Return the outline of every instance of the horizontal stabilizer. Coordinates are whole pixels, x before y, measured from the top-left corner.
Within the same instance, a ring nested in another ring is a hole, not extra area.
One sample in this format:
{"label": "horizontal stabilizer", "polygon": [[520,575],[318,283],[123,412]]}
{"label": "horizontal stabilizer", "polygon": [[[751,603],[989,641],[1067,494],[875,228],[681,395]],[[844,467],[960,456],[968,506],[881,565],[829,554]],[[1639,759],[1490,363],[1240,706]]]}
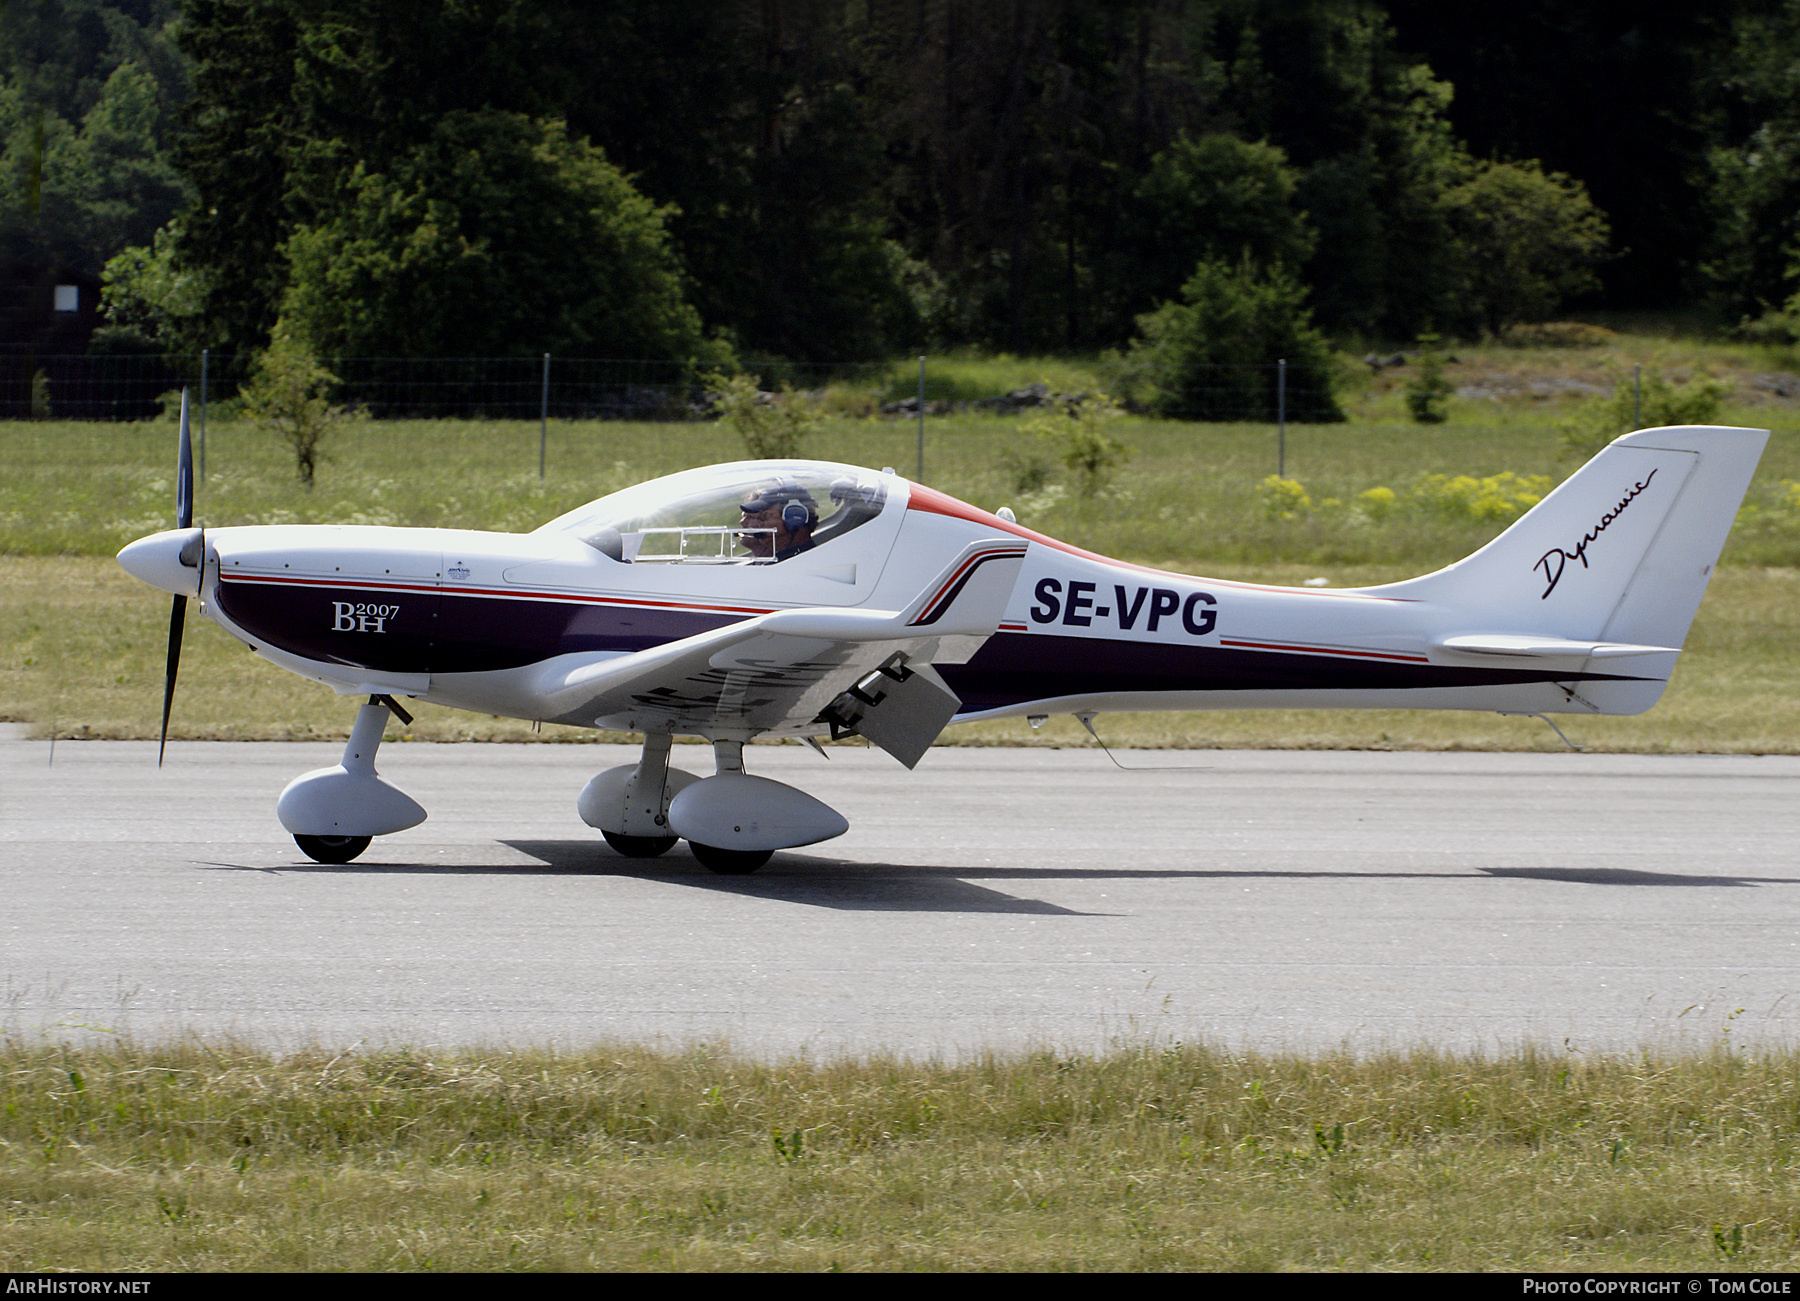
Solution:
{"label": "horizontal stabilizer", "polygon": [[1445,637],[1433,643],[1438,649],[1465,655],[1541,659],[1611,659],[1660,654],[1676,654],[1680,648],[1622,643],[1598,642],[1535,635],[1480,634]]}

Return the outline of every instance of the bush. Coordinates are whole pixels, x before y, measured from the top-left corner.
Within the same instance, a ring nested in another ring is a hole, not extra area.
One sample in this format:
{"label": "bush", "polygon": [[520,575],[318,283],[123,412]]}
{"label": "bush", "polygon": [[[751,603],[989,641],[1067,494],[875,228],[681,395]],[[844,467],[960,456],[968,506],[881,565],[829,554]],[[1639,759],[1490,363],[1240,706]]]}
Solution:
{"label": "bush", "polygon": [[664,228],[667,213],[638,192],[598,148],[570,136],[562,124],[492,110],[456,111],[436,121],[429,139],[375,171],[359,163],[350,171],[335,206],[295,232],[285,247],[292,266],[282,317],[296,337],[322,356],[518,356],[559,355],[729,361],[726,351],[705,339],[698,314],[683,295],[680,263]]}
{"label": "bush", "polygon": [[[1506,524],[1533,508],[1553,487],[1548,475],[1519,475],[1510,471],[1477,479],[1469,475],[1427,474],[1402,495],[1383,485],[1358,493],[1347,510],[1366,524],[1383,524],[1407,514],[1430,517],[1448,524]],[[1264,516],[1271,521],[1290,521],[1318,513],[1327,517],[1346,508],[1342,499],[1327,497],[1316,505],[1302,481],[1269,474],[1261,483],[1258,494]]]}
{"label": "bush", "polygon": [[1495,523],[1509,522],[1535,506],[1553,487],[1548,475],[1520,475],[1507,471],[1479,479],[1466,475],[1433,474],[1424,476],[1413,489],[1412,499],[1419,507],[1448,521]]}
{"label": "bush", "polygon": [[260,428],[284,438],[295,452],[297,477],[308,489],[313,485],[316,464],[323,456],[320,445],[330,428],[347,413],[329,402],[327,393],[338,379],[282,326],[278,325],[269,348],[256,361],[251,382],[240,394],[245,415]]}
{"label": "bush", "polygon": [[1568,456],[1586,460],[1615,438],[1634,429],[1678,425],[1703,425],[1715,422],[1724,399],[1732,391],[1727,383],[1704,376],[1677,387],[1658,374],[1643,379],[1640,403],[1633,377],[1620,377],[1610,398],[1597,400],[1561,424],[1563,453]]}
{"label": "bush", "polygon": [[1259,265],[1303,266],[1313,253],[1317,236],[1294,198],[1298,177],[1282,149],[1265,141],[1246,141],[1223,131],[1194,135],[1184,130],[1163,150],[1155,155],[1122,210],[1120,243],[1128,251],[1107,290],[1096,284],[1104,299],[1120,305],[1112,329],[1122,336],[1132,324],[1125,305],[1162,302],[1175,296],[1199,259],[1233,259],[1246,252]]}
{"label": "bush", "polygon": [[1262,482],[1259,489],[1259,495],[1266,517],[1273,521],[1292,520],[1311,511],[1313,502],[1300,481],[1269,474]]}
{"label": "bush", "polygon": [[1472,317],[1465,325],[1478,325],[1498,337],[1514,322],[1546,319],[1567,297],[1599,286],[1594,268],[1605,256],[1610,232],[1605,215],[1592,203],[1582,183],[1560,173],[1544,173],[1537,161],[1482,163],[1471,178],[1445,195],[1444,206],[1462,256],[1463,300]]}
{"label": "bush", "polygon": [[[1103,431],[1102,425],[1122,415],[1118,406],[1104,394],[1089,394],[1065,402],[1063,414],[1040,414],[1024,422],[1021,429],[1038,437],[1061,444],[1061,462],[1075,477],[1076,490],[1082,498],[1100,495],[1110,482],[1114,470],[1130,458],[1129,448]],[[1029,491],[1026,475],[1016,475],[1016,484],[1021,491]]]}
{"label": "bush", "polygon": [[1733,332],[1734,336],[1746,343],[1773,348],[1789,348],[1800,342],[1800,316],[1791,303],[1787,309],[1769,309],[1756,318],[1745,318]]}
{"label": "bush", "polygon": [[1511,325],[1500,333],[1499,342],[1505,346],[1519,348],[1564,348],[1575,349],[1607,346],[1618,341],[1619,336],[1616,331],[1600,326],[1576,321],[1551,321]]}
{"label": "bush", "polygon": [[1285,268],[1259,269],[1247,258],[1236,263],[1204,260],[1184,287],[1182,303],[1170,303],[1139,319],[1140,336],[1126,361],[1125,379],[1131,393],[1160,414],[1179,419],[1222,421],[1273,421],[1277,414],[1277,362],[1287,360],[1286,413],[1293,421],[1341,421],[1346,418],[1332,393],[1334,374],[1329,347],[1304,305],[1306,290]]}
{"label": "bush", "polygon": [[165,353],[192,349],[199,329],[207,288],[206,277],[197,271],[175,266],[175,246],[180,237],[180,222],[173,222],[155,234],[151,247],[128,247],[104,264],[102,300],[107,323],[96,331],[98,346],[90,351],[122,353]]}
{"label": "bush", "polygon": [[1358,506],[1364,517],[1375,523],[1380,523],[1392,516],[1401,502],[1398,496],[1390,487],[1378,486],[1359,493],[1357,497]]}
{"label": "bush", "polygon": [[1405,400],[1414,421],[1421,423],[1442,423],[1448,418],[1447,399],[1455,393],[1455,387],[1444,375],[1445,357],[1437,345],[1438,341],[1435,335],[1426,334],[1420,340],[1423,348],[1418,369],[1405,387]]}
{"label": "bush", "polygon": [[709,395],[720,415],[741,436],[751,460],[797,458],[804,438],[822,420],[822,415],[806,396],[789,391],[763,392],[752,377],[741,373],[713,375],[709,382]]}

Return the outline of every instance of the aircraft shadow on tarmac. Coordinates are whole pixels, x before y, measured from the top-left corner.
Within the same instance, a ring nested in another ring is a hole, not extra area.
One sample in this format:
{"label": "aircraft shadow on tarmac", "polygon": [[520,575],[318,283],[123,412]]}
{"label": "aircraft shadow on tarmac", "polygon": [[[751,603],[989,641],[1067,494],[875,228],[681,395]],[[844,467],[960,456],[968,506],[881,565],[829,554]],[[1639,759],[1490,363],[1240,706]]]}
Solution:
{"label": "aircraft shadow on tarmac", "polygon": [[[966,879],[981,872],[949,867],[859,862],[788,852],[779,854],[754,876],[722,876],[713,874],[679,850],[654,860],[627,859],[586,841],[515,840],[503,842],[553,868],[668,882],[751,898],[764,898],[850,911],[944,911],[1066,916],[1099,915],[984,887]],[[1030,873],[1040,879],[1050,873]]]}
{"label": "aircraft shadow on tarmac", "polygon": [[362,860],[344,865],[325,865],[307,861],[279,867],[247,868],[238,864],[212,864],[216,867],[283,872],[454,875],[535,875],[547,868],[560,875],[619,876],[670,883],[737,895],[855,911],[953,911],[1075,916],[1098,915],[1014,895],[975,883],[980,879],[1003,881],[1122,879],[1207,879],[1471,880],[1480,876],[1586,885],[1733,888],[1800,883],[1797,877],[1710,875],[1600,867],[1481,867],[1470,871],[1302,871],[1275,869],[1213,869],[951,866],[858,862],[785,851],[754,877],[713,875],[680,850],[652,860],[624,858],[588,840],[507,840],[500,843],[538,863],[385,862]]}
{"label": "aircraft shadow on tarmac", "polygon": [[1717,876],[1598,867],[1520,867],[1516,868],[1482,868],[1478,870],[1490,876],[1604,885],[1679,887],[1743,887],[1800,883],[1800,878],[1726,875]]}
{"label": "aircraft shadow on tarmac", "polygon": [[[952,911],[1064,916],[1113,915],[1086,912],[1038,900],[1021,898],[974,884],[964,879],[973,872],[957,868],[849,862],[784,853],[756,876],[718,876],[678,851],[653,860],[627,859],[589,841],[516,841],[499,842],[539,863],[394,862],[360,859],[344,865],[326,865],[307,860],[263,866],[218,862],[203,864],[214,869],[302,875],[465,875],[538,876],[548,869],[556,875],[625,877],[707,889],[715,892],[856,911]],[[1040,879],[1056,875],[1049,872],[1017,872],[1009,875]]]}
{"label": "aircraft shadow on tarmac", "polygon": [[[974,880],[1154,880],[1191,879],[1471,880],[1474,874],[1467,870],[1441,871],[1299,870],[1271,868],[1095,868],[901,864],[846,860],[792,851],[781,852],[752,877],[717,876],[707,871],[679,849],[657,859],[637,860],[617,856],[604,846],[586,840],[511,840],[501,842],[557,871],[638,877],[750,894],[789,897],[792,886],[811,882],[832,893],[815,901],[833,906],[856,906],[833,897],[845,884],[858,883],[891,887],[906,880],[938,885]],[[1475,872],[1486,876],[1592,885],[1731,888],[1800,883],[1800,877],[1703,874],[1572,866],[1478,867]],[[787,888],[777,891],[743,889],[776,882]],[[1045,905],[1042,911],[1071,912]]]}

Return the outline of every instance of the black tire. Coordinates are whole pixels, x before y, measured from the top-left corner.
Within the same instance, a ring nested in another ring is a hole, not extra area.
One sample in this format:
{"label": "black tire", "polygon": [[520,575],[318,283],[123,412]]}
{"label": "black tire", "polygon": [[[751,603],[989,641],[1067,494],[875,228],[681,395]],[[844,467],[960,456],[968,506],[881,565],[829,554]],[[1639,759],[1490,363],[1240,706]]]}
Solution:
{"label": "black tire", "polygon": [[295,834],[293,838],[301,851],[315,861],[326,864],[340,865],[348,863],[356,858],[368,848],[373,838],[366,836],[316,836]]}
{"label": "black tire", "polygon": [[603,830],[603,836],[608,844],[618,853],[628,858],[652,858],[664,854],[678,842],[678,836],[635,836]]}
{"label": "black tire", "polygon": [[770,859],[773,850],[751,851],[727,849],[690,842],[690,848],[696,860],[715,874],[734,875],[749,874],[754,872]]}

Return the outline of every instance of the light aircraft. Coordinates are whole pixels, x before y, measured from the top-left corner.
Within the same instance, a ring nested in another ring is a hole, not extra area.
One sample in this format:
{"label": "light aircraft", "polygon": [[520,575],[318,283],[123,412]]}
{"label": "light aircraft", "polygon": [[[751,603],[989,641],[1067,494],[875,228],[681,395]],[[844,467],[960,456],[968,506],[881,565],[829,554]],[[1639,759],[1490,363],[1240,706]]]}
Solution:
{"label": "light aircraft", "polygon": [[[309,857],[347,863],[380,836],[423,822],[426,810],[378,776],[373,762],[388,719],[407,697],[494,715],[642,734],[640,761],[598,773],[578,795],[578,814],[624,856],[652,857],[686,838],[696,859],[716,873],[752,872],[776,850],[828,840],[849,827],[839,813],[793,787],[744,772],[744,746],[755,738],[864,738],[911,769],[950,722],[1118,711],[1338,707],[1489,710],[1512,714],[1639,714],[1660,698],[1768,434],[1718,426],[1645,429],[1617,439],[1489,544],[1455,565],[1409,581],[1358,589],[1298,589],[1191,577],[1108,560],[886,471],[806,461],[744,462],[691,469],[607,495],[524,534],[377,526],[195,527],[185,402],[179,452],[177,527],[128,544],[118,559],[138,579],[174,595],[162,720],[166,737],[187,599],[261,657],[345,695],[366,696],[339,764],[298,776],[279,797],[276,816]],[[710,741],[717,771],[703,779],[669,764],[675,735]]]}

